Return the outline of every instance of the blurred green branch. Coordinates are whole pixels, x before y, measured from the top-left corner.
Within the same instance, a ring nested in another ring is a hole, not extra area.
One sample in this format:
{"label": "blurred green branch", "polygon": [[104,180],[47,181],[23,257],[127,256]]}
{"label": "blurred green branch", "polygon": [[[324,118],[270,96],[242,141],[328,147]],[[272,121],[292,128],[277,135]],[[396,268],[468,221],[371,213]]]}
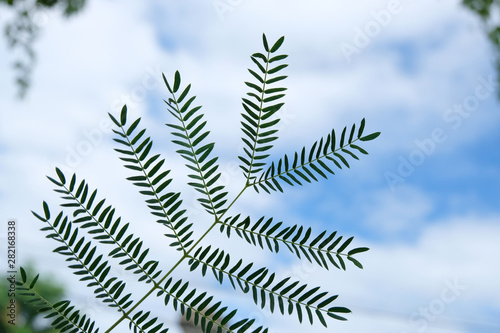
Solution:
{"label": "blurred green branch", "polygon": [[489,39],[492,43],[494,47],[495,56],[496,62],[497,74],[500,78],[500,23],[499,19],[500,15],[500,0],[462,0],[462,4],[473,12],[477,14],[483,22],[485,31]]}
{"label": "blurred green branch", "polygon": [[85,4],[86,0],[0,0],[0,5],[7,5],[14,13],[14,18],[6,23],[4,27],[4,32],[10,48],[19,52],[13,65],[16,75],[16,82],[19,97],[24,97],[31,83],[31,76],[35,64],[36,56],[34,49],[34,43],[43,25],[49,20],[49,16],[52,12],[61,11],[65,17],[69,17],[81,11]]}
{"label": "blurred green branch", "polygon": [[[46,320],[42,320],[44,314],[39,312],[37,307],[31,302],[27,302],[28,298],[20,295],[20,293],[16,293],[15,299],[16,299],[17,314],[14,326],[8,323],[9,318],[6,312],[7,306],[10,301],[10,297],[5,291],[0,294],[0,333],[56,333],[57,331],[50,326],[50,321]],[[65,292],[60,283],[52,278],[40,278],[37,284],[37,290],[41,293],[50,301],[54,301],[65,297]],[[9,283],[6,276],[0,276],[0,290],[4,291],[9,289]],[[27,265],[27,270],[33,275],[35,270],[31,265]]]}

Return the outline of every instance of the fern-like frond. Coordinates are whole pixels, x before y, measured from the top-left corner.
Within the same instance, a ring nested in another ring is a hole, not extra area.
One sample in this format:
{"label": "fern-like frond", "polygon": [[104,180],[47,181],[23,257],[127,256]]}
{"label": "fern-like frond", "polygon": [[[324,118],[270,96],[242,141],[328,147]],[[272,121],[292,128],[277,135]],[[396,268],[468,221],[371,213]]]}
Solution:
{"label": "fern-like frond", "polygon": [[355,137],[356,129],[355,123],[352,125],[349,136],[347,137],[347,127],[344,127],[337,146],[336,134],[334,130],[327,137],[315,142],[308,151],[305,147],[299,152],[294,152],[294,157],[289,159],[287,154],[277,162],[272,164],[259,178],[251,184],[258,193],[260,187],[270,194],[270,190],[283,192],[280,182],[286,183],[292,186],[296,184],[301,185],[303,181],[307,182],[318,181],[317,175],[326,179],[328,173],[334,174],[334,171],[328,166],[327,161],[331,161],[337,168],[342,169],[342,165],[350,167],[346,157],[351,157],[358,160],[358,156],[353,151],[353,149],[363,154],[369,154],[366,150],[355,144],[356,141],[369,141],[374,139],[380,135],[380,131],[364,136],[365,118],[361,122],[360,127]]}
{"label": "fern-like frond", "polygon": [[146,202],[151,211],[154,216],[159,217],[158,222],[164,225],[171,230],[164,236],[174,239],[170,245],[175,247],[179,251],[186,252],[186,248],[192,244],[193,240],[191,239],[192,233],[191,228],[192,224],[186,223],[188,218],[185,215],[186,210],[181,208],[182,202],[180,198],[180,193],[169,192],[165,191],[167,187],[173,180],[167,177],[171,170],[161,170],[165,160],[160,158],[159,154],[149,157],[153,142],[150,137],[144,138],[145,129],[137,130],[141,118],[136,119],[128,128],[125,127],[127,120],[127,109],[125,105],[122,109],[119,121],[109,113],[110,117],[119,129],[112,131],[120,137],[113,140],[125,146],[126,150],[120,149],[114,149],[123,156],[119,158],[126,163],[125,167],[138,173],[136,176],[126,178],[140,188],[140,193],[148,197]]}
{"label": "fern-like frond", "polygon": [[[160,262],[148,259],[149,251],[144,242],[129,231],[129,223],[124,223],[114,207],[84,180],[77,179],[76,173],[67,178],[57,167],[55,177],[48,177],[63,200],[63,211],[52,217],[48,205],[44,200],[42,214],[31,213],[45,224],[41,229],[59,245],[53,251],[65,257],[69,267],[99,300],[118,311],[119,317],[105,332],[113,332],[124,321],[134,333],[165,333],[169,330],[145,308],[140,308],[149,297],[155,295],[207,333],[267,333],[268,329],[261,326],[252,318],[236,318],[237,310],[228,308],[208,293],[192,288],[189,281],[172,278],[180,265],[186,261],[192,271],[199,269],[204,277],[210,271],[219,283],[229,281],[233,288],[252,295],[254,303],[262,309],[296,316],[300,322],[319,323],[327,327],[327,316],[337,320],[346,320],[343,314],[351,313],[348,308],[332,305],[338,296],[289,277],[282,278],[265,267],[257,268],[241,259],[232,261],[230,253],[216,246],[200,247],[202,242],[217,225],[228,238],[235,233],[250,244],[277,253],[284,247],[299,259],[304,258],[326,269],[333,266],[345,271],[348,260],[358,267],[364,268],[354,255],[367,251],[366,247],[351,248],[353,237],[346,239],[334,232],[314,233],[311,227],[298,225],[286,226],[264,217],[256,220],[238,215],[226,217],[226,213],[250,186],[257,192],[283,191],[284,183],[293,186],[325,178],[337,168],[350,167],[348,158],[358,159],[357,153],[368,154],[358,143],[375,139],[380,133],[364,134],[365,118],[358,128],[354,125],[337,136],[334,130],[313,144],[271,163],[270,153],[278,137],[279,114],[287,89],[280,84],[286,78],[284,61],[288,56],[279,51],[284,41],[283,36],[271,45],[263,33],[264,51],[250,55],[255,68],[248,70],[252,79],[244,83],[250,90],[242,99],[241,123],[243,152],[238,156],[245,180],[240,191],[231,202],[221,178],[222,173],[217,158],[213,153],[215,145],[209,138],[210,132],[200,106],[195,106],[196,96],[191,95],[191,84],[181,87],[181,76],[177,70],[170,84],[163,73],[163,80],[170,94],[165,101],[168,110],[174,119],[166,124],[171,132],[178,153],[187,162],[189,185],[196,190],[197,200],[213,220],[197,240],[193,238],[192,224],[188,219],[180,193],[170,190],[170,172],[160,154],[152,154],[153,142],[140,125],[141,117],[129,122],[126,104],[118,117],[108,114],[115,125],[113,140],[119,145],[115,150],[126,168],[134,173],[126,179],[139,188],[151,213],[165,227],[169,245],[182,253],[165,273],[158,268]],[[29,283],[25,271],[21,267],[21,280],[17,282],[19,289],[53,319],[52,326],[63,332],[97,333],[99,329],[88,317],[82,316],[67,300],[50,305],[34,289],[38,275]],[[140,282],[149,283],[149,289],[134,301],[127,284],[110,273],[115,261],[123,270],[133,272]],[[109,252],[101,255],[101,244]]]}
{"label": "fern-like frond", "polygon": [[143,250],[143,241],[139,238],[128,232],[129,223],[121,226],[121,217],[115,218],[115,209],[111,205],[105,206],[105,199],[97,200],[97,190],[92,190],[84,179],[78,184],[76,174],[73,174],[69,183],[67,184],[65,175],[60,169],[56,168],[57,180],[51,177],[47,178],[52,182],[59,187],[55,191],[62,194],[62,198],[70,202],[61,204],[61,206],[73,209],[74,224],[81,224],[80,229],[87,229],[87,231],[96,240],[103,244],[114,246],[113,250],[108,253],[108,257],[119,259],[119,265],[126,265],[125,270],[131,271],[135,274],[139,274],[139,281],[152,282],[160,275],[162,271],[158,269],[158,261],[154,260],[147,260],[149,248]]}
{"label": "fern-like frond", "polygon": [[76,309],[69,301],[65,300],[53,304],[47,300],[34,289],[39,276],[38,274],[28,283],[28,277],[23,267],[20,267],[20,272],[21,280],[16,281],[16,283],[18,294],[23,296],[28,297],[30,303],[34,305],[38,310],[38,312],[47,314],[43,318],[51,318],[51,326],[55,329],[62,333],[66,332],[77,333],[75,332],[90,333],[98,333],[99,331],[94,322],[86,315],[81,315],[80,310]]}
{"label": "fern-like frond", "polygon": [[191,107],[196,97],[197,96],[188,97],[191,86],[190,83],[177,98],[176,94],[180,88],[181,81],[180,72],[176,71],[172,88],[163,73],[163,79],[172,97],[165,101],[169,111],[179,123],[175,124],[167,123],[166,125],[173,129],[171,133],[176,138],[171,141],[182,148],[176,152],[189,162],[186,166],[195,173],[187,175],[193,180],[187,183],[204,196],[197,199],[208,213],[215,215],[216,219],[226,211],[227,193],[224,186],[217,183],[221,175],[217,161],[219,157],[212,157],[211,153],[215,146],[214,142],[208,144],[206,140],[210,132],[204,128],[207,122],[203,120],[204,114],[200,112],[201,106]]}
{"label": "fern-like frond", "polygon": [[188,321],[192,318],[195,326],[199,326],[204,333],[211,333],[213,328],[217,328],[217,332],[240,333],[248,332],[249,333],[267,333],[268,329],[261,326],[254,328],[255,319],[244,318],[232,324],[228,322],[235,317],[237,310],[229,311],[227,306],[222,306],[221,302],[214,303],[214,297],[209,295],[205,292],[200,293],[193,289],[189,289],[189,282],[184,282],[180,280],[175,281],[170,278],[164,285],[157,294],[158,297],[164,295],[164,302],[166,306],[172,300],[173,307],[177,312],[178,308]]}
{"label": "fern-like frond", "polygon": [[73,223],[61,212],[51,222],[49,208],[46,202],[43,202],[44,217],[32,211],[35,217],[49,225],[40,229],[49,233],[46,237],[54,240],[62,244],[53,251],[66,257],[66,261],[71,263],[68,267],[73,270],[75,275],[81,276],[80,281],[84,282],[88,281],[87,288],[94,288],[95,297],[110,307],[115,308],[127,318],[133,326],[135,331],[147,333],[153,332],[142,327],[138,322],[128,315],[126,311],[132,304],[131,293],[122,296],[126,286],[125,282],[115,277],[107,277],[111,270],[111,266],[108,262],[103,260],[103,255],[96,255],[97,247],[92,245],[92,241],[85,241],[85,237],[79,237],[79,227],[73,227]]}
{"label": "fern-like frond", "polygon": [[264,161],[269,155],[269,151],[273,146],[273,142],[279,138],[275,134],[279,131],[275,128],[281,119],[273,116],[277,113],[285,103],[279,102],[285,95],[284,93],[287,89],[283,87],[274,87],[274,83],[284,80],[287,76],[281,75],[280,71],[288,66],[287,64],[281,64],[281,60],[287,58],[287,55],[273,55],[282,45],[284,37],[279,38],[270,49],[266,37],[263,33],[263,42],[266,53],[255,53],[251,56],[251,60],[257,66],[256,70],[247,69],[256,81],[245,83],[251,90],[243,100],[242,104],[245,112],[241,114],[243,118],[242,124],[243,138],[245,156],[238,156],[243,164],[239,166],[243,170],[248,183],[255,181],[256,174],[263,170],[266,164]]}
{"label": "fern-like frond", "polygon": [[347,313],[351,311],[344,307],[328,307],[339,295],[327,297],[327,292],[320,291],[320,287],[307,288],[307,284],[302,284],[298,281],[290,281],[289,277],[279,281],[275,281],[276,273],[270,273],[268,268],[253,269],[253,263],[244,264],[242,259],[232,266],[230,255],[219,249],[210,252],[211,246],[204,248],[200,247],[189,261],[191,271],[201,267],[203,277],[210,268],[215,278],[222,284],[225,276],[230,282],[234,289],[238,286],[245,293],[251,292],[255,303],[263,309],[268,303],[268,309],[273,313],[277,303],[280,313],[291,315],[295,312],[300,322],[303,322],[303,312],[307,314],[310,324],[314,322],[314,315],[327,328],[324,314],[336,319],[347,320],[336,313]]}
{"label": "fern-like frond", "polygon": [[82,276],[79,281],[92,281],[86,286],[95,288],[96,297],[101,298],[104,303],[109,303],[108,306],[117,308],[122,311],[132,304],[132,300],[128,300],[132,294],[125,295],[121,300],[120,297],[125,287],[125,282],[119,280],[115,277],[107,278],[111,268],[108,262],[103,260],[103,255],[96,255],[97,250],[96,246],[92,247],[92,241],[85,241],[85,237],[79,237],[79,227],[73,227],[73,223],[61,212],[51,222],[49,206],[43,201],[44,217],[32,211],[35,217],[49,225],[40,229],[49,233],[45,238],[50,238],[60,243],[60,246],[53,251],[68,258],[65,260],[73,264],[67,266],[74,270],[75,275]]}
{"label": "fern-like frond", "polygon": [[240,221],[240,215],[237,216],[228,218],[224,221],[220,221],[220,231],[226,234],[229,239],[232,230],[240,237],[244,239],[249,243],[262,248],[266,247],[272,252],[278,253],[280,249],[280,245],[285,245],[286,248],[300,259],[302,255],[311,263],[313,259],[319,266],[329,269],[328,262],[337,268],[345,270],[346,268],[344,257],[346,258],[359,268],[363,268],[362,264],[352,256],[370,250],[365,247],[354,248],[345,252],[352,241],[353,236],[342,242],[343,236],[338,236],[336,231],[329,234],[325,231],[312,238],[312,229],[301,226],[295,225],[291,227],[284,227],[282,222],[275,223],[272,218],[266,219],[263,217],[255,222],[251,222],[249,217]]}

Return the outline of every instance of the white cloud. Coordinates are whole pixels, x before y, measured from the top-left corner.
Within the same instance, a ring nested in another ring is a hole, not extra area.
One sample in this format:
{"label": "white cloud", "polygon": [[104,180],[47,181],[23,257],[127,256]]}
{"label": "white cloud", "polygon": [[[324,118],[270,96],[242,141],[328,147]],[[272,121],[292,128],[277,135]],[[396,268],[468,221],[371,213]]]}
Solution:
{"label": "white cloud", "polygon": [[[207,4],[193,7],[187,3],[175,6],[163,5],[170,18],[183,28],[189,40],[194,39],[198,42],[196,50],[177,66],[193,83],[193,87],[209,116],[225,118],[223,123],[210,122],[217,138],[224,142],[240,135],[236,125],[241,108],[239,98],[244,90],[243,80],[252,79],[243,69],[252,65],[247,55],[260,49],[260,34],[265,31],[270,40],[286,34],[283,52],[289,54],[287,111],[295,117],[282,132],[282,141],[296,145],[318,139],[311,133],[326,133],[333,127],[341,130],[344,124],[358,123],[362,117],[367,117],[369,125],[384,132],[386,141],[381,151],[408,150],[423,131],[443,125],[442,115],[453,103],[460,102],[476,87],[478,73],[485,75],[492,73],[491,62],[488,66],[490,49],[476,18],[466,11],[457,10],[457,2],[426,2],[400,1],[402,10],[350,64],[340,54],[339,44],[344,41],[351,42],[356,28],[375,20],[371,12],[387,8],[389,1],[368,2],[354,5],[335,3],[291,1],[285,7],[280,3],[242,2],[233,3],[234,9],[225,13],[223,22]],[[175,40],[179,53],[191,48],[191,44],[184,45],[167,23],[158,25],[160,32]],[[418,70],[410,76],[399,68],[405,61],[414,61]],[[401,43],[414,45],[415,50],[403,51],[398,48]],[[465,138],[471,138],[478,127],[474,126]],[[455,149],[460,145],[458,140],[449,143]],[[259,25],[255,25],[255,17],[259,17]],[[409,126],[394,126],[400,122]]]}
{"label": "white cloud", "polygon": [[[496,281],[500,278],[500,270],[492,264],[495,255],[500,249],[496,240],[500,231],[498,224],[499,217],[470,216],[451,218],[426,228],[419,235],[416,242],[411,244],[397,243],[371,243],[358,239],[356,245],[369,246],[372,250],[358,257],[365,267],[362,271],[349,264],[346,273],[335,270],[327,271],[317,268],[308,270],[300,267],[311,267],[300,263],[295,265],[296,269],[306,275],[305,280],[312,286],[320,285],[340,295],[336,305],[349,307],[353,311],[347,323],[332,323],[331,328],[348,332],[372,331],[393,333],[410,332],[424,332],[435,333],[449,331],[455,332],[486,331],[490,326],[498,328],[500,324],[495,317],[480,311],[483,304],[489,304],[492,313],[500,311],[498,304],[493,305],[492,301],[500,299]],[[299,332],[304,330],[292,320],[278,320],[275,329],[291,332]]]}
{"label": "white cloud", "polygon": [[366,216],[364,224],[374,233],[385,235],[396,235],[418,230],[424,226],[430,213],[436,208],[431,199],[422,192],[410,187],[399,187],[397,193],[386,191],[374,192],[370,193],[370,197],[366,200],[362,215]]}

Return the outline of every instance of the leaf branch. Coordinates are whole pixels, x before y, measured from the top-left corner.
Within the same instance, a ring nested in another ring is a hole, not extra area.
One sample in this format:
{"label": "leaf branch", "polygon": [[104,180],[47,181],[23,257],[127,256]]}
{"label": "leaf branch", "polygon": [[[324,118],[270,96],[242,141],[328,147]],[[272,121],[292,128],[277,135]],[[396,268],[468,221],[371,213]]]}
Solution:
{"label": "leaf branch", "polygon": [[81,316],[80,311],[75,309],[75,307],[71,305],[70,301],[61,301],[53,304],[46,299],[34,289],[39,275],[36,275],[28,285],[28,280],[27,275],[23,267],[20,267],[21,280],[16,281],[16,285],[20,295],[30,297],[29,301],[39,308],[38,312],[43,313],[47,313],[45,318],[54,318],[51,323],[52,327],[62,332],[72,329],[72,332],[93,333],[97,333],[98,328],[93,329],[96,323],[85,315]]}
{"label": "leaf branch", "polygon": [[190,97],[185,103],[181,104],[188,95],[191,85],[187,86],[177,99],[175,93],[179,90],[181,79],[178,70],[175,74],[173,87],[172,89],[163,73],[163,79],[172,97],[164,101],[169,108],[169,112],[180,122],[180,126],[173,124],[166,124],[175,131],[171,133],[179,139],[171,141],[182,148],[176,152],[189,162],[186,166],[195,173],[188,176],[194,181],[187,183],[197,191],[203,194],[207,198],[198,198],[198,200],[205,209],[217,219],[219,215],[224,213],[226,209],[224,207],[227,201],[226,197],[228,193],[224,190],[224,186],[216,184],[222,174],[217,171],[220,166],[216,163],[219,158],[208,158],[214,147],[214,143],[203,144],[202,142],[207,138],[210,132],[204,130],[207,121],[202,121],[204,114],[198,114],[201,106],[189,108],[197,96]]}
{"label": "leaf branch", "polygon": [[280,249],[280,244],[285,245],[290,252],[296,255],[300,260],[303,255],[310,263],[313,260],[321,267],[329,269],[328,262],[340,269],[346,270],[345,260],[341,256],[345,257],[358,267],[363,268],[362,264],[352,256],[369,250],[364,247],[351,249],[346,254],[344,252],[353,240],[353,236],[342,242],[343,236],[336,237],[336,230],[327,236],[326,230],[311,240],[312,230],[310,227],[306,229],[302,226],[282,227],[282,222],[273,223],[273,218],[265,220],[264,216],[256,222],[252,223],[249,217],[239,222],[240,215],[219,222],[221,224],[220,231],[226,234],[229,239],[232,229],[239,237],[245,239],[249,244],[258,245],[262,248],[266,247],[272,252],[278,253]]}
{"label": "leaf branch", "polygon": [[[242,139],[245,146],[243,147],[246,157],[238,156],[243,163],[240,167],[244,172],[248,184],[257,177],[253,175],[260,172],[266,164],[264,160],[270,156],[267,152],[273,147],[272,142],[278,139],[275,135],[277,132],[276,126],[280,120],[279,118],[273,119],[271,118],[285,103],[271,104],[285,96],[284,92],[287,88],[268,88],[268,85],[283,80],[286,76],[271,77],[289,65],[283,64],[270,69],[271,63],[285,59],[288,55],[283,55],[275,56],[271,58],[271,54],[277,51],[285,40],[283,36],[274,44],[272,48],[269,48],[265,34],[263,34],[263,42],[267,55],[260,53],[256,53],[251,56],[251,60],[257,65],[257,72],[248,68],[249,73],[259,82],[254,83],[248,82],[244,83],[253,90],[247,93],[250,98],[242,98],[245,113],[240,114],[243,118],[241,131],[246,135]],[[256,104],[251,100],[256,100]],[[263,60],[264,65],[260,64]]]}
{"label": "leaf branch", "polygon": [[147,257],[149,248],[141,252],[143,242],[139,237],[133,238],[134,235],[126,232],[129,225],[128,223],[120,228],[121,217],[119,217],[113,222],[115,209],[110,205],[101,210],[105,202],[105,198],[94,206],[97,190],[92,191],[90,197],[86,194],[90,192],[88,185],[83,179],[75,192],[76,174],[73,174],[68,188],[65,177],[62,171],[56,168],[59,181],[52,178],[48,177],[51,181],[63,190],[56,189],[56,191],[63,194],[62,198],[73,202],[68,204],[62,204],[62,206],[74,208],[74,217],[84,214],[86,215],[75,220],[72,223],[83,223],[81,229],[91,229],[89,232],[95,239],[104,244],[117,246],[107,255],[110,257],[123,259],[118,263],[121,265],[128,265],[124,270],[130,270],[137,269],[132,273],[137,274],[142,273],[138,281],[146,280],[146,284],[154,281],[162,271],[156,271],[159,261],[150,260],[143,264]]}
{"label": "leaf branch", "polygon": [[378,137],[380,132],[373,133],[365,136],[362,136],[365,125],[365,119],[363,119],[355,139],[354,140],[355,127],[354,123],[351,129],[349,138],[346,137],[346,126],[343,130],[339,141],[339,146],[337,149],[336,135],[334,129],[326,138],[322,138],[314,143],[308,152],[303,148],[300,153],[295,152],[292,163],[287,154],[276,163],[273,162],[266,172],[262,173],[259,179],[251,184],[258,193],[259,189],[258,186],[270,194],[270,190],[283,192],[282,186],[278,180],[282,181],[292,186],[295,184],[302,185],[300,179],[309,183],[313,180],[319,181],[315,174],[327,179],[327,173],[334,174],[334,171],[323,161],[326,159],[334,163],[337,168],[342,169],[341,162],[345,167],[351,168],[346,158],[340,153],[358,160],[358,156],[353,151],[346,149],[349,147],[357,150],[363,154],[369,154],[366,150],[355,144],[356,141],[369,141]]}
{"label": "leaf branch", "polygon": [[122,139],[114,139],[114,141],[126,146],[129,150],[114,149],[118,152],[126,156],[121,158],[123,161],[133,163],[124,166],[130,169],[139,172],[140,176],[126,178],[142,189],[148,188],[150,190],[140,190],[141,194],[151,197],[147,202],[152,214],[160,218],[157,222],[162,224],[172,231],[165,236],[176,240],[169,245],[177,247],[177,250],[185,252],[187,247],[193,242],[189,239],[192,235],[192,231],[190,231],[192,224],[184,225],[188,218],[184,216],[185,210],[179,210],[183,200],[179,200],[180,193],[168,193],[160,196],[162,192],[170,183],[172,179],[163,179],[170,173],[170,169],[157,175],[165,161],[164,159],[154,164],[160,155],[156,155],[148,159],[147,158],[153,144],[149,137],[144,140],[136,148],[136,145],[144,134],[145,130],[141,130],[134,138],[130,138],[140,121],[140,118],[136,119],[125,132],[125,127],[127,119],[127,109],[125,105],[121,110],[120,123],[110,113],[109,115],[112,120],[119,128],[121,132],[115,131]]}
{"label": "leaf branch", "polygon": [[[104,255],[100,255],[95,258],[97,247],[92,247],[91,241],[85,242],[85,237],[78,237],[79,230],[78,227],[72,228],[72,223],[68,220],[67,216],[63,216],[63,212],[59,213],[52,223],[50,220],[50,211],[47,203],[43,201],[44,217],[34,212],[33,215],[43,222],[47,223],[48,227],[41,228],[42,231],[49,231],[53,232],[46,236],[62,244],[53,251],[67,257],[66,261],[77,263],[67,266],[74,270],[75,275],[82,276],[79,281],[90,281],[86,286],[94,288],[95,297],[111,307],[116,308],[121,312],[125,319],[129,320],[132,326],[142,332],[147,333],[152,331],[141,328],[140,323],[133,318],[125,311],[133,302],[131,299],[131,293],[121,297],[126,285],[125,281],[119,280],[115,277],[107,278],[111,268],[107,261],[102,261]],[[167,332],[164,329],[162,333]]]}
{"label": "leaf branch", "polygon": [[[262,308],[269,304],[269,310],[273,313],[275,309],[276,299],[280,311],[283,316],[286,311],[290,316],[295,309],[298,319],[302,324],[304,308],[307,314],[310,324],[313,324],[313,312],[323,325],[327,327],[326,321],[324,319],[323,313],[333,318],[341,320],[347,319],[335,314],[339,312],[346,313],[350,313],[349,309],[342,307],[335,307],[325,308],[339,296],[337,295],[329,297],[325,300],[321,301],[327,294],[327,292],[321,292],[319,287],[317,287],[307,290],[307,283],[299,286],[299,281],[295,281],[287,284],[291,278],[286,278],[276,283],[271,287],[272,283],[275,282],[275,273],[269,274],[269,270],[265,267],[252,271],[253,263],[244,265],[241,259],[234,265],[230,269],[230,255],[225,253],[217,249],[210,253],[211,246],[204,249],[200,247],[193,256],[190,256],[190,269],[191,271],[201,268],[202,276],[206,275],[207,269],[211,269],[216,280],[222,284],[224,276],[229,279],[233,288],[236,289],[236,281],[240,289],[245,293],[252,292],[254,303]],[[289,306],[285,312],[285,304]]]}

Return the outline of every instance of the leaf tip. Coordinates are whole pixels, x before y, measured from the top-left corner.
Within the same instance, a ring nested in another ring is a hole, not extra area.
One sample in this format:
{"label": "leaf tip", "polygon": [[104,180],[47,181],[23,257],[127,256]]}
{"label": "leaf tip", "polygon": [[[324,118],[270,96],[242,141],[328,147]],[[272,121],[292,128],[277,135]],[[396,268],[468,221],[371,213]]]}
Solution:
{"label": "leaf tip", "polygon": [[264,48],[266,51],[267,52],[271,51],[269,49],[269,48],[267,39],[265,34],[264,32],[262,36]]}
{"label": "leaf tip", "polygon": [[127,112],[127,108],[126,104],[122,107],[120,117],[121,127],[122,127],[126,124]]}
{"label": "leaf tip", "polygon": [[178,70],[175,72],[174,79],[173,93],[177,92],[180,86],[181,80],[180,74]]}

